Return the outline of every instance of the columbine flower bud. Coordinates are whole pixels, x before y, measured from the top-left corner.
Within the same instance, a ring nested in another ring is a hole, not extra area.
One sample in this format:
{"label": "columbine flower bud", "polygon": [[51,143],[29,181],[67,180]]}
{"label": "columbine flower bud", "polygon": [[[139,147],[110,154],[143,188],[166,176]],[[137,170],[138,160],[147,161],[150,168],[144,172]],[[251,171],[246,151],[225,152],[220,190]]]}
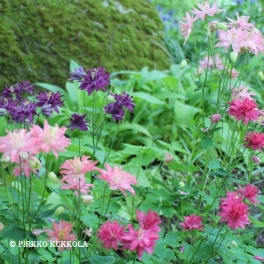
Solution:
{"label": "columbine flower bud", "polygon": [[217,21],[212,21],[208,23],[209,24],[205,26],[206,30],[210,31],[208,32],[212,32],[216,31],[217,27],[217,25],[220,23]]}
{"label": "columbine flower bud", "polygon": [[211,116],[210,117],[211,123],[214,124],[218,122],[219,122],[220,118],[221,120],[221,115],[219,114],[215,114]]}
{"label": "columbine flower bud", "polygon": [[181,189],[185,187],[185,183],[182,181],[180,181],[179,184],[179,186]]}
{"label": "columbine flower bud", "polygon": [[199,67],[197,71],[196,69],[195,76],[196,77],[201,76],[204,72],[203,68]]}
{"label": "columbine flower bud", "polygon": [[187,64],[187,60],[182,60],[180,65],[180,69],[181,69],[185,68]]}
{"label": "columbine flower bud", "polygon": [[238,247],[236,242],[234,241],[232,241],[231,244],[235,247],[237,248]]}
{"label": "columbine flower bud", "polygon": [[167,164],[171,163],[174,159],[173,155],[169,153],[165,153],[165,157],[164,160],[165,164]]}
{"label": "columbine flower bud", "polygon": [[56,215],[61,215],[65,210],[66,209],[62,206],[61,206],[57,208],[54,213]]}
{"label": "columbine flower bud", "polygon": [[3,167],[4,168],[8,167],[10,162],[10,157],[9,154],[6,158],[2,157],[0,161],[1,161],[1,164]]}
{"label": "columbine flower bud", "polygon": [[252,160],[253,162],[257,164],[260,164],[261,162],[262,161],[258,158],[260,157],[254,156],[253,155]]}
{"label": "columbine flower bud", "polygon": [[115,99],[112,95],[108,95],[107,98],[108,101],[111,102],[115,102]]}
{"label": "columbine flower bud", "polygon": [[4,224],[0,222],[0,232],[4,230]]}
{"label": "columbine flower bud", "polygon": [[95,198],[91,195],[83,195],[82,197],[81,195],[81,200],[83,204],[88,205],[92,203],[93,202],[93,198]]}
{"label": "columbine flower bud", "polygon": [[37,158],[33,156],[34,157],[32,157],[29,159],[29,163],[32,169],[36,170],[40,170],[42,165],[41,164],[41,163],[38,158]]}
{"label": "columbine flower bud", "polygon": [[27,127],[31,126],[32,122],[30,120],[26,119],[25,122],[25,126]]}
{"label": "columbine flower bud", "polygon": [[48,176],[48,177],[52,182],[57,183],[59,182],[59,180],[54,172],[49,172],[47,176]]}
{"label": "columbine flower bud", "polygon": [[258,78],[262,81],[264,80],[264,75],[262,71],[259,71],[257,74]]}
{"label": "columbine flower bud", "polygon": [[2,108],[0,108],[0,117],[5,116],[7,112],[6,109]]}
{"label": "columbine flower bud", "polygon": [[228,28],[226,24],[224,23],[218,23],[216,27],[217,29],[222,30],[227,30]]}
{"label": "columbine flower bud", "polygon": [[237,59],[238,54],[236,52],[232,51],[230,54],[230,60],[233,62],[235,62]]}

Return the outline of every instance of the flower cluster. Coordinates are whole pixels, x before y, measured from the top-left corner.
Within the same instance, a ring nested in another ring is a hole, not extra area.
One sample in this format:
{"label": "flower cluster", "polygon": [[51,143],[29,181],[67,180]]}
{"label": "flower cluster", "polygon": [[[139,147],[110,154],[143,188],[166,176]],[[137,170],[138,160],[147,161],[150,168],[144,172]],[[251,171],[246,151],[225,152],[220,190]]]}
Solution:
{"label": "flower cluster", "polygon": [[107,251],[111,248],[117,250],[118,246],[118,242],[124,246],[120,249],[130,249],[131,252],[137,250],[138,257],[141,261],[144,250],[147,254],[152,254],[154,251],[154,246],[157,244],[153,241],[160,239],[157,233],[161,231],[159,224],[161,224],[161,221],[156,212],[152,212],[149,210],[147,214],[138,210],[137,211],[137,218],[140,226],[138,230],[135,230],[131,224],[128,224],[128,231],[126,232],[123,230],[127,227],[119,225],[115,219],[113,223],[108,221],[102,225],[98,232],[99,232],[96,236],[100,238],[99,241],[105,242],[102,244],[107,250]]}

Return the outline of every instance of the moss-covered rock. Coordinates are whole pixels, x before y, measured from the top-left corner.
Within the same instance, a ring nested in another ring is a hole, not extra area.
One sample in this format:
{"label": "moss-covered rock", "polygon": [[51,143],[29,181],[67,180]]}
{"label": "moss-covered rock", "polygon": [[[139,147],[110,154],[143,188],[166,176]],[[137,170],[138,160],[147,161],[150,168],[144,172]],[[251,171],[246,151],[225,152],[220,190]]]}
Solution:
{"label": "moss-covered rock", "polygon": [[103,66],[110,72],[121,70],[138,70],[145,66],[152,68],[163,69],[167,68],[169,63],[167,56],[152,40],[162,43],[162,24],[153,5],[146,0],[22,0],[0,0],[0,91],[4,84],[12,84],[25,80],[46,82],[64,86],[66,80],[69,76],[69,63],[71,58],[87,68]]}

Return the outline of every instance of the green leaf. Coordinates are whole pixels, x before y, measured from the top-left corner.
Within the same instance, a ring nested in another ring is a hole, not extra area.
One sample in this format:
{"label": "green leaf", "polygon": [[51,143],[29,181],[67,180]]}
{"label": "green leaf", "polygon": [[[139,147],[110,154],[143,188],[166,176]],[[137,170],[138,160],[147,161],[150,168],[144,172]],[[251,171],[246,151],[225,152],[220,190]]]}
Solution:
{"label": "green leaf", "polygon": [[25,239],[26,238],[25,231],[23,228],[19,227],[11,227],[2,232],[0,234],[1,237],[8,239],[12,241],[20,241]]}
{"label": "green leaf", "polygon": [[206,150],[212,146],[213,146],[213,139],[210,137],[204,136],[206,137],[203,137],[201,141],[203,149]]}
{"label": "green leaf", "polygon": [[213,200],[210,196],[205,193],[200,191],[200,192],[197,193],[204,197],[207,203],[212,204]]}
{"label": "green leaf", "polygon": [[139,87],[140,87],[144,84],[150,81],[154,81],[159,80],[168,76],[168,75],[158,70],[154,70],[148,73],[149,74],[143,75],[143,76],[139,82]]}
{"label": "green leaf", "polygon": [[80,65],[76,62],[73,60],[71,60],[70,65],[70,70],[71,72],[75,70],[73,69],[77,69],[80,68]]}
{"label": "green leaf", "polygon": [[221,168],[221,166],[219,162],[217,161],[210,161],[208,167],[211,171],[211,169],[216,169]]}
{"label": "green leaf", "polygon": [[88,214],[84,216],[81,216],[81,219],[87,227],[93,228],[97,228],[99,223],[98,221],[98,217],[94,214]]}
{"label": "green leaf", "polygon": [[109,256],[104,256],[94,255],[89,257],[89,261],[93,264],[108,264],[115,263],[115,257]]}
{"label": "green leaf", "polygon": [[175,212],[173,207],[171,206],[166,205],[162,205],[160,208],[162,212],[165,217],[173,217],[174,213]]}
{"label": "green leaf", "polygon": [[167,233],[167,234],[164,240],[164,241],[166,245],[174,247],[178,247],[180,244],[176,241],[180,241],[182,238],[182,234],[179,232],[175,233],[177,232],[171,232]]}
{"label": "green leaf", "polygon": [[125,124],[121,124],[119,127],[119,132],[122,132],[128,130],[134,130],[135,134],[140,133],[147,135],[149,137],[151,137],[151,135],[147,129],[142,126],[138,124],[131,124],[127,123]]}
{"label": "green leaf", "polygon": [[77,95],[76,88],[75,84],[68,82],[66,82],[66,90],[67,90],[70,97],[73,103],[78,103],[78,97]]}
{"label": "green leaf", "polygon": [[158,99],[146,93],[140,92],[135,92],[131,94],[132,96],[140,98],[151,103],[156,104],[165,104],[165,103]]}
{"label": "green leaf", "polygon": [[175,260],[176,258],[174,253],[171,249],[167,248],[163,248],[163,247],[156,246],[155,248],[154,246],[154,251],[157,256],[161,259],[166,259]]}
{"label": "green leaf", "polygon": [[196,166],[191,164],[189,165],[182,164],[175,161],[171,162],[173,163],[168,164],[168,167],[173,170],[176,171],[194,172],[199,171],[197,167]]}

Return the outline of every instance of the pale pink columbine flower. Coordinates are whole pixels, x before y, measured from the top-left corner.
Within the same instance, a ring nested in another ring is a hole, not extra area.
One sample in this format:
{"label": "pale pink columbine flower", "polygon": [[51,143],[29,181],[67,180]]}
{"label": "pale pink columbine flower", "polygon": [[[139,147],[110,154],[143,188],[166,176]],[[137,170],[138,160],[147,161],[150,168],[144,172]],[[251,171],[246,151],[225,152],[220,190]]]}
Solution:
{"label": "pale pink columbine flower", "polygon": [[260,158],[256,156],[252,156],[252,161],[256,164],[260,164],[261,162]]}
{"label": "pale pink columbine flower", "polygon": [[203,231],[205,230],[200,228],[205,226],[206,225],[202,225],[202,220],[201,216],[191,215],[187,217],[184,217],[185,221],[186,222],[180,223],[178,224],[181,225],[184,229],[185,230],[189,231],[190,230],[196,229],[199,230]]}
{"label": "pale pink columbine flower", "polygon": [[217,47],[225,47],[225,52],[231,45],[232,47],[232,49],[237,53],[239,53],[242,47],[244,47],[246,44],[248,32],[247,31],[243,31],[241,28],[237,29],[234,26],[231,30],[223,31],[224,30],[219,30],[219,36],[218,40],[221,41],[214,46]]}
{"label": "pale pink columbine flower", "polygon": [[116,165],[114,169],[109,165],[110,164],[105,163],[106,171],[99,169],[97,170],[102,174],[97,177],[103,180],[108,182],[111,190],[115,190],[119,189],[126,197],[127,195],[124,190],[128,190],[132,195],[136,195],[134,189],[129,185],[134,184],[138,184],[138,183],[135,176],[131,176],[131,174],[122,170],[122,167],[117,167]]}
{"label": "pale pink columbine flower", "polygon": [[124,234],[123,230],[124,230],[126,226],[122,226],[122,228],[120,223],[119,225],[115,219],[113,222],[108,221],[101,226],[99,227],[102,229],[96,230],[99,232],[96,236],[100,238],[98,241],[103,241],[104,243],[102,244],[106,249],[107,252],[110,248],[117,250],[118,246],[118,242],[122,242],[122,237]]}
{"label": "pale pink columbine flower", "polygon": [[251,17],[249,16],[239,16],[238,12],[236,12],[237,18],[237,20],[236,21],[231,19],[227,17],[226,18],[230,21],[232,21],[228,24],[228,28],[229,26],[230,28],[234,26],[238,27],[236,28],[249,29],[254,26],[254,23],[248,23],[249,18]]}
{"label": "pale pink columbine flower", "polygon": [[216,0],[211,8],[210,7],[209,3],[206,1],[202,4],[200,3],[196,5],[201,9],[199,10],[198,11],[195,7],[193,11],[191,11],[191,12],[196,15],[195,20],[196,20],[200,18],[203,22],[206,16],[206,15],[211,16],[213,17],[214,15],[215,14],[226,10],[218,9],[218,8],[216,4],[217,0]]}
{"label": "pale pink columbine flower", "polygon": [[42,230],[43,229],[34,229],[36,230],[32,231],[33,234],[37,236],[46,231]]}
{"label": "pale pink columbine flower", "polygon": [[208,59],[208,55],[201,61],[199,61],[200,67],[204,68],[205,69],[215,69],[222,70],[224,69],[224,65],[222,63],[222,59],[223,58],[219,59],[219,54],[217,53],[216,55],[212,57],[212,56],[209,57],[209,61]]}
{"label": "pale pink columbine flower", "polygon": [[219,114],[213,114],[215,115],[211,115],[210,118],[212,124],[218,123],[221,118],[221,115]]}
{"label": "pale pink columbine flower", "polygon": [[188,39],[192,31],[192,27],[194,22],[195,22],[196,19],[193,18],[193,16],[190,16],[189,12],[186,12],[186,19],[185,17],[181,17],[187,22],[185,23],[184,23],[180,21],[181,25],[179,28],[180,28],[181,34],[182,35],[184,36],[185,40],[184,44],[185,46],[186,42]]}
{"label": "pale pink columbine flower", "polygon": [[85,173],[88,172],[90,172],[98,169],[97,168],[95,165],[99,162],[97,161],[93,162],[92,160],[87,160],[91,157],[89,156],[82,156],[81,160],[80,161],[80,157],[76,157],[73,159],[65,161],[60,167],[60,169],[65,169],[60,171],[60,174],[67,175],[62,178],[62,181],[68,180],[68,179],[76,177],[77,178],[85,177]]}
{"label": "pale pink columbine flower", "polygon": [[58,157],[58,151],[65,152],[65,147],[69,146],[71,142],[72,141],[64,136],[64,135],[67,130],[65,126],[60,128],[57,124],[53,127],[52,127],[48,124],[47,120],[44,120],[44,129],[43,129],[37,125],[32,125],[32,128],[30,128],[31,134],[34,136],[32,137],[38,139],[40,147],[43,152],[49,153],[50,149],[54,154],[57,159]]}
{"label": "pale pink columbine flower", "polygon": [[71,178],[65,181],[69,184],[64,183],[63,186],[59,187],[62,189],[73,189],[75,190],[74,194],[78,197],[79,197],[79,190],[81,194],[82,193],[86,195],[88,191],[89,192],[93,192],[90,190],[87,189],[95,186],[92,184],[85,183],[85,179],[84,177],[82,178]]}
{"label": "pale pink columbine flower", "polygon": [[229,84],[230,89],[234,92],[231,95],[232,98],[236,97],[237,98],[244,100],[246,98],[250,99],[251,100],[255,100],[250,96],[255,96],[255,93],[253,92],[248,92],[249,89],[250,88],[242,85],[241,84],[237,90],[237,88],[230,85]]}
{"label": "pale pink columbine flower", "polygon": [[170,163],[174,160],[174,156],[170,153],[165,153],[164,162],[165,164],[169,164]]}
{"label": "pale pink columbine flower", "polygon": [[160,239],[157,233],[153,232],[150,230],[142,230],[144,229],[140,228],[137,230],[134,229],[131,224],[128,224],[129,231],[122,236],[122,244],[124,244],[125,245],[121,248],[124,249],[130,249],[130,251],[134,251],[137,250],[137,252],[139,260],[143,259],[142,258],[143,252],[144,251],[148,254],[152,254],[154,251],[154,246],[157,244],[153,241]]}
{"label": "pale pink columbine flower", "polygon": [[239,76],[239,72],[238,72],[234,69],[232,69],[232,73],[230,70],[229,68],[228,71],[227,76],[230,77],[230,72],[231,72],[231,79],[234,79],[238,77]]}
{"label": "pale pink columbine flower", "polygon": [[248,185],[244,185],[244,190],[239,184],[239,188],[238,193],[239,193],[246,199],[254,205],[256,206],[256,202],[257,203],[261,204],[259,203],[261,202],[255,199],[256,198],[260,196],[258,195],[257,194],[259,190],[256,186],[249,184]]}
{"label": "pale pink columbine flower", "polygon": [[[31,154],[26,158],[28,159],[21,158],[15,161],[16,165],[17,164],[19,165],[15,167],[12,173],[15,177],[18,177],[23,171],[25,175],[27,177],[29,177],[31,172],[37,173],[37,170],[40,170],[41,166],[42,166],[38,158],[33,155],[35,154]],[[20,165],[21,167],[21,172],[20,169]]]}
{"label": "pale pink columbine flower", "polygon": [[227,222],[228,227],[233,229],[234,230],[237,228],[245,228],[245,224],[249,224],[249,219],[247,215],[250,213],[246,211],[250,208],[248,208],[247,204],[243,203],[240,199],[231,199],[231,198],[226,200],[226,202],[225,206],[221,206],[220,209],[223,210],[217,214],[221,216],[220,222]]}
{"label": "pale pink columbine flower", "polygon": [[[72,224],[62,220],[60,220],[59,224],[58,224],[54,222],[52,224],[54,230],[47,228],[42,229],[49,235],[48,241],[52,241],[56,242],[63,241],[73,241],[77,238],[75,234],[71,233],[70,235],[70,233],[73,227],[73,225]],[[66,247],[68,250],[72,250],[72,247],[69,247],[61,245],[58,248],[60,252],[64,252],[63,251]]]}
{"label": "pale pink columbine flower", "polygon": [[4,153],[3,154],[2,158],[4,159],[10,156],[11,163],[12,162],[16,162],[14,161],[19,160],[19,156],[25,159],[27,159],[29,152],[33,154],[38,154],[40,150],[39,144],[39,140],[32,137],[30,133],[26,133],[27,131],[26,129],[22,129],[18,130],[17,129],[12,132],[6,131],[8,133],[5,137],[0,137],[0,153]]}
{"label": "pale pink columbine flower", "polygon": [[83,230],[83,231],[86,235],[90,237],[93,236],[92,232],[92,228],[87,229]]}
{"label": "pale pink columbine flower", "polygon": [[137,219],[139,222],[141,228],[145,230],[149,230],[159,232],[161,232],[161,228],[158,225],[162,223],[162,222],[157,213],[155,212],[151,212],[151,210],[150,208],[147,214],[138,210],[137,211]]}
{"label": "pale pink columbine flower", "polygon": [[183,191],[179,190],[178,191],[179,193],[183,195],[188,195],[190,194]]}
{"label": "pale pink columbine flower", "polygon": [[245,47],[249,49],[249,51],[253,53],[257,56],[258,56],[258,52],[264,53],[264,38],[261,32],[257,32],[254,30],[252,30],[252,31],[248,36],[247,40],[245,44]]}
{"label": "pale pink columbine flower", "polygon": [[259,256],[254,256],[253,258],[260,261],[264,261],[264,258]]}

